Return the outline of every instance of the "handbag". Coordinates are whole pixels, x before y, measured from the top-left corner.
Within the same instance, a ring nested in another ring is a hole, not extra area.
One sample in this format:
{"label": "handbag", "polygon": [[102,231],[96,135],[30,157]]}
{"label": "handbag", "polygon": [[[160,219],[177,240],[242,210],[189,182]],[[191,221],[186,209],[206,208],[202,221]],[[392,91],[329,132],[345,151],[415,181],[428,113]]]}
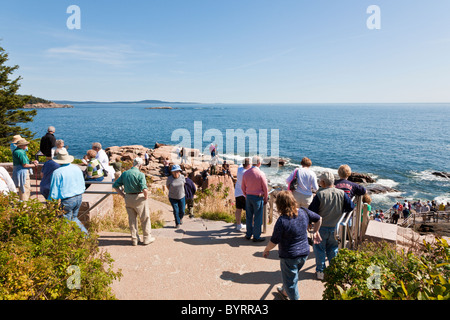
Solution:
{"label": "handbag", "polygon": [[109,173],[103,166],[101,162],[99,160],[99,163],[102,168],[104,177],[108,177]]}
{"label": "handbag", "polygon": [[289,185],[289,190],[292,191],[296,190],[298,186],[298,169],[295,170],[295,175],[293,179],[291,181]]}

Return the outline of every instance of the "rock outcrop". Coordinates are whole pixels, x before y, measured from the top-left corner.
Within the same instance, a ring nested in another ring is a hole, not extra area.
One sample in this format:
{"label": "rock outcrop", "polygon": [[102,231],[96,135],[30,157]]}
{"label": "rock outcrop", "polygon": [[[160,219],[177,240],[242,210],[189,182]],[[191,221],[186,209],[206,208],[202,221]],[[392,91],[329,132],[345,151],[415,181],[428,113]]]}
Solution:
{"label": "rock outcrop", "polygon": [[444,178],[450,179],[450,173],[438,171],[436,172],[432,172],[433,175]]}
{"label": "rock outcrop", "polygon": [[[145,153],[149,155],[149,162],[141,168],[142,172],[152,180],[152,187],[161,189],[166,192],[165,184],[167,177],[164,172],[164,162],[167,158],[171,166],[175,164],[179,164],[183,170],[183,174],[191,178],[198,187],[207,188],[211,183],[216,184],[220,182],[225,186],[229,188],[229,194],[234,198],[234,182],[236,178],[238,166],[231,161],[227,161],[230,166],[231,177],[221,174],[221,164],[216,165],[216,174],[209,175],[208,179],[204,179],[205,175],[203,174],[206,170],[209,174],[210,164],[210,158],[201,154],[199,150],[186,148],[185,152],[187,156],[185,161],[182,162],[177,152],[177,147],[173,146],[156,143],[154,149],[147,148],[141,145],[119,146],[114,146],[106,148],[105,150],[111,162],[130,163],[138,156],[144,159]],[[204,180],[208,180],[206,184]]]}
{"label": "rock outcrop", "polygon": [[43,109],[62,108],[75,108],[71,105],[65,104],[59,104],[55,103],[51,102],[53,103],[44,103],[28,104],[23,107],[25,109]]}
{"label": "rock outcrop", "polygon": [[354,172],[353,171],[348,179],[349,181],[357,183],[375,183],[375,179],[373,179],[370,175],[361,173]]}

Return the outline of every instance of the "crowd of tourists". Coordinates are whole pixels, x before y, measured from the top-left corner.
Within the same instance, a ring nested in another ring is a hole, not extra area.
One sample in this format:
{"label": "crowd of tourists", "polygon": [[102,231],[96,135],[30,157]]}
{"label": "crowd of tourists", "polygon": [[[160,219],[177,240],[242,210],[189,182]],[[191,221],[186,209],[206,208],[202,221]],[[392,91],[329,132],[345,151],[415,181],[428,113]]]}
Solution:
{"label": "crowd of tourists", "polygon": [[[276,222],[271,236],[263,252],[263,256],[267,258],[271,250],[278,246],[278,251],[283,285],[277,288],[280,294],[287,299],[297,300],[300,296],[298,289],[299,272],[307,259],[312,245],[315,256],[317,280],[323,280],[327,259],[329,264],[338,252],[338,243],[334,236],[336,224],[344,213],[351,212],[355,206],[352,200],[353,196],[363,196],[363,202],[370,207],[371,200],[364,187],[348,180],[352,169],[347,165],[340,166],[338,170],[339,179],[335,180],[335,176],[328,170],[318,176],[310,169],[312,161],[306,157],[301,160],[301,167],[293,171],[287,179],[287,189],[277,194],[275,203],[280,216]],[[102,182],[106,176],[111,176],[114,190],[125,199],[125,206],[128,214],[132,245],[147,245],[156,240],[152,235],[148,198],[149,194],[145,176],[141,169],[143,165],[148,164],[148,157],[138,157],[133,160],[132,168],[122,173],[111,166],[106,153],[99,142],[95,142],[82,160],[86,167],[84,172],[77,166],[72,164],[74,157],[69,154],[63,140],[55,139],[55,127],[49,127],[40,144],[40,153],[47,158],[41,170],[40,193],[48,200],[59,200],[65,218],[76,223],[84,233],[88,232],[80,221],[78,216],[83,194],[91,182]],[[238,168],[235,186],[236,220],[236,230],[245,233],[245,239],[256,243],[267,241],[262,235],[263,211],[269,197],[269,189],[265,173],[260,169],[262,160],[259,156],[245,158],[242,165]],[[13,156],[13,173],[11,178],[4,168],[0,168],[0,192],[18,192],[21,200],[26,201],[30,196],[30,173],[37,169],[38,161],[29,159],[26,152],[29,142],[16,135],[10,145]],[[193,217],[194,197],[197,188],[191,180],[183,175],[180,165],[175,164],[171,166],[167,158],[164,162],[164,172],[168,177],[166,183],[170,203],[172,207],[176,229],[182,225],[187,205],[189,217]],[[403,206],[397,202],[395,210],[404,213],[411,207],[408,201]],[[140,221],[143,232],[143,240],[139,238],[138,221]],[[211,158],[216,157],[217,146],[211,149]],[[413,204],[416,208],[428,206],[419,202]],[[382,211],[373,215],[377,220],[383,215]],[[242,213],[245,209],[245,224],[242,223]]]}
{"label": "crowd of tourists", "polygon": [[404,200],[403,205],[400,200],[394,204],[390,211],[389,217],[385,217],[382,213],[378,213],[378,209],[374,214],[374,219],[383,222],[387,220],[388,221],[394,224],[397,224],[400,218],[406,219],[409,217],[413,210],[417,213],[437,213],[440,211],[444,212],[446,211],[450,211],[450,202],[445,203],[444,201],[440,202],[433,200],[423,201],[419,199],[411,203],[411,200]]}

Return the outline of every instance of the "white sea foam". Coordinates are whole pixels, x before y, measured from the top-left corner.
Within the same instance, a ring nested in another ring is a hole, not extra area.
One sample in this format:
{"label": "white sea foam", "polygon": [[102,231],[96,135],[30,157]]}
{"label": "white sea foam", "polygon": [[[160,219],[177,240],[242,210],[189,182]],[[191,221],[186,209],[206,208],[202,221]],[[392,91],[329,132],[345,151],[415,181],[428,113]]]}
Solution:
{"label": "white sea foam", "polygon": [[435,172],[438,170],[424,170],[419,172],[415,171],[410,171],[410,172],[415,179],[419,180],[434,181],[438,181],[449,182],[449,179],[447,178],[441,177],[433,174],[433,172]]}
{"label": "white sea foam", "polygon": [[441,203],[445,203],[450,202],[450,193],[445,193],[445,194],[438,196],[433,199],[434,200],[439,204]]}
{"label": "white sea foam", "polygon": [[380,180],[376,180],[376,184],[379,184],[388,187],[393,188],[399,184],[399,183],[391,179],[378,179]]}

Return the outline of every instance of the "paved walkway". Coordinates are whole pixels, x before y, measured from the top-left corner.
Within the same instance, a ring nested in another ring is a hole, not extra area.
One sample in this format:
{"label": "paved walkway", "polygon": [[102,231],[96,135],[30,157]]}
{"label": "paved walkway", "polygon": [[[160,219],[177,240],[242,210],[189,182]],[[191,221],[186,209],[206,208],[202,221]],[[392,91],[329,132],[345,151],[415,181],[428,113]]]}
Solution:
{"label": "paved walkway", "polygon": [[[267,240],[261,243],[256,243],[245,239],[244,234],[235,230],[233,225],[228,223],[185,217],[181,229],[175,229],[171,207],[166,204],[150,199],[152,210],[162,210],[166,226],[161,229],[153,229],[155,242],[147,246],[139,245],[135,247],[131,246],[130,234],[104,232],[100,233],[99,248],[107,250],[115,261],[114,269],[122,269],[122,279],[113,283],[112,288],[117,298],[123,300],[267,300],[280,299],[275,287],[282,284],[277,247],[272,251],[267,259],[262,257],[262,253],[272,233],[273,225],[268,226],[265,236]],[[315,264],[314,255],[312,251],[301,273],[299,285],[301,300],[322,300],[323,283],[315,279]]]}

